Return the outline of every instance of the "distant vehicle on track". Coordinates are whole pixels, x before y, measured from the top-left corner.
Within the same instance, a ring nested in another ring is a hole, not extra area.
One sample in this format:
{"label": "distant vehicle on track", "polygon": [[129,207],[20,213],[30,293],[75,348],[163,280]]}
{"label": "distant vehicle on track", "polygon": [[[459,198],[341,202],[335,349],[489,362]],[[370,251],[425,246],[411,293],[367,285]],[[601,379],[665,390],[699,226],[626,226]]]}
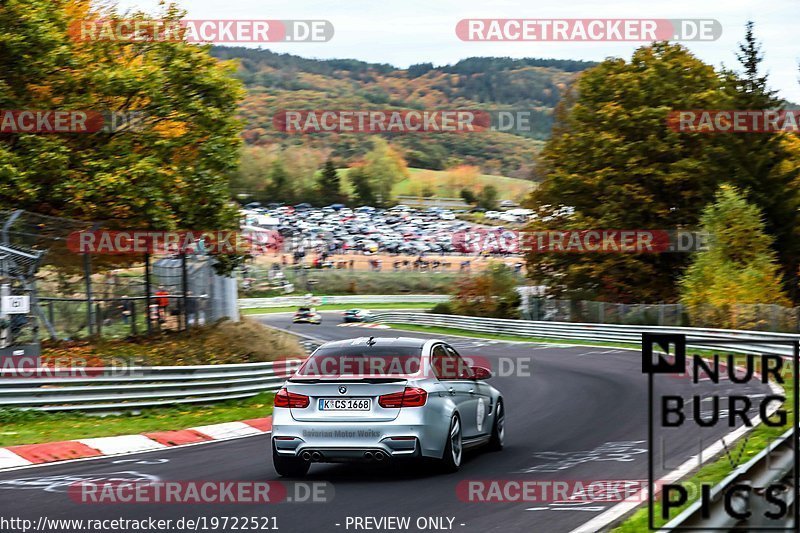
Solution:
{"label": "distant vehicle on track", "polygon": [[368,310],[360,309],[350,309],[343,312],[344,321],[345,323],[360,322],[367,322],[371,320],[373,316]]}
{"label": "distant vehicle on track", "polygon": [[321,324],[321,315],[313,308],[305,307],[298,308],[293,317],[293,323],[300,323]]}

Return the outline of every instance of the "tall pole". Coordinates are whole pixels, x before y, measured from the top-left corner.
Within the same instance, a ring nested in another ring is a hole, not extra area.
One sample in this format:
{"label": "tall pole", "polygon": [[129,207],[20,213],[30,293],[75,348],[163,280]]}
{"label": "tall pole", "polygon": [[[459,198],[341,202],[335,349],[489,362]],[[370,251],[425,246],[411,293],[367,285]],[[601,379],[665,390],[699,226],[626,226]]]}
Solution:
{"label": "tall pole", "polygon": [[152,326],[150,317],[151,305],[151,283],[150,260],[150,254],[149,251],[145,253],[145,317],[148,335],[152,332]]}
{"label": "tall pole", "polygon": [[89,335],[93,335],[94,329],[92,285],[91,282],[91,261],[88,253],[84,253],[84,270],[86,290],[87,323],[87,327]]}
{"label": "tall pole", "polygon": [[185,252],[181,254],[182,282],[182,293],[184,329],[188,331],[189,327],[188,309],[187,305],[188,301],[188,280],[187,259],[187,255]]}
{"label": "tall pole", "polygon": [[[11,338],[12,332],[11,327],[6,327],[1,329],[0,330],[0,348],[4,348],[12,344],[13,339]],[[2,283],[0,286],[0,297],[6,297],[11,295],[10,284],[6,283]],[[4,323],[8,323],[7,321],[8,315],[2,312],[2,308],[0,306],[0,320]]]}

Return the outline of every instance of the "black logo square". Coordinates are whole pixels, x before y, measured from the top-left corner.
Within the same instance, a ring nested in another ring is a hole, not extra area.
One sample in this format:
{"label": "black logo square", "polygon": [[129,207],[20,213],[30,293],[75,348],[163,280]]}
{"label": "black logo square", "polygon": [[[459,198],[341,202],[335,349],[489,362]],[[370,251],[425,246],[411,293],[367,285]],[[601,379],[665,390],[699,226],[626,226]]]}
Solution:
{"label": "black logo square", "polygon": [[[642,372],[646,374],[679,374],[685,371],[686,365],[686,336],[683,334],[664,334],[642,333]],[[654,360],[654,348],[655,344],[664,353],[673,355],[672,361],[658,354]],[[669,349],[672,345],[673,349]]]}

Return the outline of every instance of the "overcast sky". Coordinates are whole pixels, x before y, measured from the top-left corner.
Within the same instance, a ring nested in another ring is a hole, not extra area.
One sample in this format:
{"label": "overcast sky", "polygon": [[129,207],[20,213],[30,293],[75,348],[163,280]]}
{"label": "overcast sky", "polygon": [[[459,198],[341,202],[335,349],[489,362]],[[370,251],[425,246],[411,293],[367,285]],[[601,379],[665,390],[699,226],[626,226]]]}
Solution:
{"label": "overcast sky", "polygon": [[[800,0],[679,0],[644,2],[640,0],[549,2],[521,0],[183,0],[179,4],[188,11],[188,19],[325,19],[331,21],[335,29],[335,37],[328,43],[289,43],[262,45],[267,49],[313,58],[352,58],[373,62],[389,63],[404,69],[414,63],[429,62],[442,66],[470,56],[505,56],[592,60],[598,61],[610,56],[629,58],[633,50],[642,43],[584,42],[463,42],[455,34],[456,22],[466,18],[525,18],[548,19],[575,18],[693,18],[716,19],[722,23],[722,38],[713,42],[686,42],[687,47],[702,60],[715,66],[737,66],[735,54],[737,43],[742,40],[746,21],[755,20],[757,36],[762,43],[771,84],[785,98],[800,104],[799,60],[800,50],[796,21],[800,12]],[[118,0],[121,8],[139,8],[154,14],[158,12],[158,0]]]}

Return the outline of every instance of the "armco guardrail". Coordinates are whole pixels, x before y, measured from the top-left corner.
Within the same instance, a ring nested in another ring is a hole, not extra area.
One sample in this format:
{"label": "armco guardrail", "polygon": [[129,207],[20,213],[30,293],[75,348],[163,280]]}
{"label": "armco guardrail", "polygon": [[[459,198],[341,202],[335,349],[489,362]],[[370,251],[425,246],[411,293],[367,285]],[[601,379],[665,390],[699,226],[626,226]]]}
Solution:
{"label": "armco guardrail", "polygon": [[[788,346],[767,345],[768,340],[800,340],[800,335],[754,331],[677,327],[633,325],[618,325],[501,319],[395,311],[374,313],[374,321],[384,323],[413,324],[423,326],[455,328],[468,330],[477,332],[552,339],[565,339],[598,342],[610,342],[640,344],[642,333],[680,333],[692,337],[688,345],[699,348],[720,349],[745,353],[769,353],[791,356],[793,350]],[[714,339],[727,340],[750,341],[746,344],[739,344],[735,346],[714,344]]]}
{"label": "armco guardrail", "polygon": [[[448,301],[451,297],[447,295],[409,294],[405,295],[353,295],[331,296],[314,296],[320,303],[314,305],[337,304],[364,304],[387,303],[429,303],[433,304]],[[246,309],[295,306],[309,305],[309,299],[304,296],[287,296],[283,297],[259,298],[249,298],[239,299],[239,309]]]}
{"label": "armco guardrail", "polygon": [[[738,519],[725,509],[725,498],[721,496],[722,492],[738,485],[744,485],[757,488],[764,487],[770,483],[787,478],[792,471],[794,460],[794,446],[792,442],[796,436],[795,429],[790,429],[777,440],[745,464],[736,469],[721,482],[712,488],[709,508],[703,508],[700,501],[695,502],[663,527],[663,531],[684,530],[711,530],[726,531],[735,527],[739,531],[764,531],[773,530],[783,527],[775,520],[771,520],[761,511],[768,510],[774,512],[776,496],[784,500],[788,511],[796,504],[796,487],[792,491],[790,481],[786,481],[787,490],[780,494],[771,495],[772,501],[767,501],[765,490],[754,490],[740,496],[740,502],[733,501],[733,506],[751,510],[747,518]],[[790,511],[784,514],[787,520],[791,520],[794,513]],[[792,524],[785,524],[785,531],[792,530]]]}
{"label": "armco guardrail", "polygon": [[100,410],[219,401],[253,396],[262,392],[276,390],[299,365],[299,359],[277,362],[192,366],[60,369],[0,369],[0,408],[21,408],[45,411]]}

